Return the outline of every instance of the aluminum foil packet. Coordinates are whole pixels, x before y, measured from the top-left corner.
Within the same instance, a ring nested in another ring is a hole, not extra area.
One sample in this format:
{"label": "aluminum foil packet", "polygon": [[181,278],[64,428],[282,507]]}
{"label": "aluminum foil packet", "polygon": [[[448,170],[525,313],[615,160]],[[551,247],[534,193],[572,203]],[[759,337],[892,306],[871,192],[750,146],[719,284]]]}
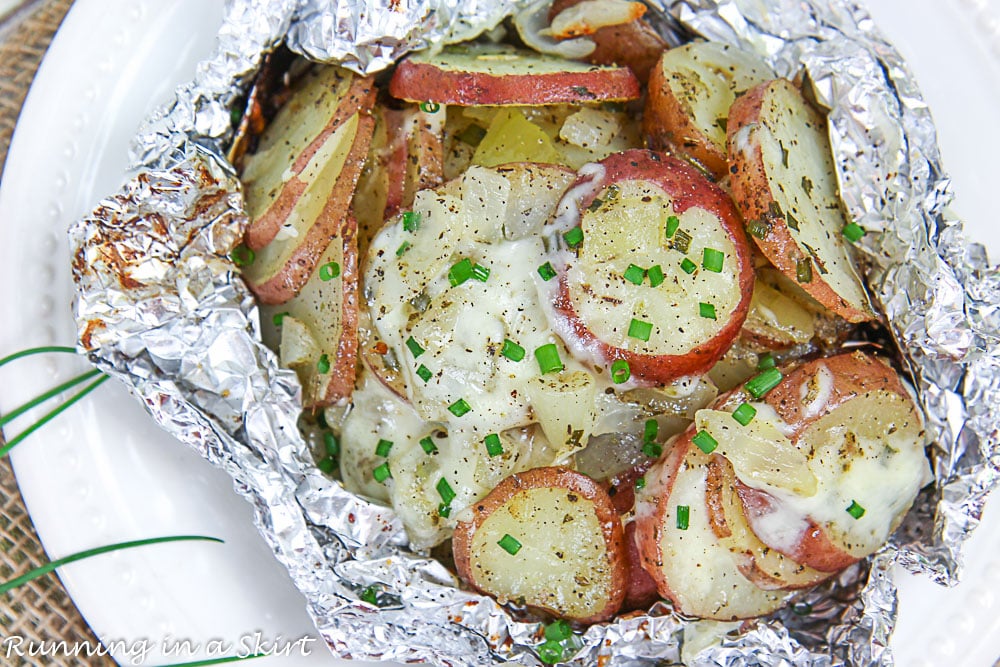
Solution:
{"label": "aluminum foil packet", "polygon": [[[454,575],[438,562],[408,551],[405,531],[391,510],[354,496],[316,469],[297,423],[302,406],[298,381],[260,341],[259,311],[229,257],[246,224],[238,178],[222,156],[233,131],[230,109],[249,83],[264,54],[283,41],[298,54],[368,73],[383,69],[409,51],[472,38],[528,4],[509,0],[233,0],[228,6],[216,49],[170,103],[148,119],[133,142],[134,178],[71,228],[79,345],[97,366],[123,381],[163,427],[232,475],[236,489],[251,502],[259,529],[308,601],[309,614],[337,656],[475,666],[496,663],[541,664],[534,649],[542,640],[542,625],[460,587]],[[1000,272],[990,267],[983,247],[965,241],[961,224],[947,209],[951,198],[930,115],[908,68],[861,7],[847,0],[654,0],[647,16],[675,42],[678,36],[699,36],[757,51],[784,77],[805,71],[818,103],[827,108],[843,200],[852,217],[870,232],[860,244],[867,263],[867,281],[912,374],[933,440],[935,484],[924,492],[888,546],[780,613],[742,625],[683,620],[666,605],[586,629],[564,661],[576,665],[712,664],[811,665],[886,665],[892,662],[888,644],[895,617],[894,563],[949,585],[959,577],[961,545],[979,521],[986,495],[1000,479],[1000,434],[994,406],[1000,405]],[[376,591],[376,605],[360,599],[364,590]]]}

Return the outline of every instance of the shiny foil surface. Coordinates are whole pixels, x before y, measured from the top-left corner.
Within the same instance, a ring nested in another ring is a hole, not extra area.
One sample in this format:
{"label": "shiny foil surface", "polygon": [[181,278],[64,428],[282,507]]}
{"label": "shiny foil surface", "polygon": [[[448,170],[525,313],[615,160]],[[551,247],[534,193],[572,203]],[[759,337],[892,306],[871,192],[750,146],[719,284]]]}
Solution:
{"label": "shiny foil surface", "polygon": [[[536,666],[542,625],[485,597],[462,590],[451,572],[433,559],[408,551],[406,534],[392,511],[352,495],[316,469],[298,424],[302,395],[294,372],[279,369],[276,356],[261,344],[259,314],[229,255],[247,223],[235,170],[221,157],[233,131],[232,107],[252,78],[263,54],[282,41],[309,58],[375,73],[409,51],[472,38],[528,4],[486,0],[234,0],[229,3],[216,51],[200,65],[192,81],[144,124],[132,145],[133,180],[71,228],[79,344],[94,363],[126,384],[160,425],[232,476],[236,490],[252,504],[258,528],[307,600],[309,612],[335,655],[471,666],[508,662]],[[827,108],[844,204],[852,217],[870,232],[860,241],[868,284],[913,376],[932,440],[935,483],[923,492],[900,530],[881,551],[771,617],[742,624],[684,620],[660,602],[649,611],[587,628],[567,662],[576,665],[646,665],[670,663],[725,665],[886,665],[893,661],[888,647],[897,605],[891,570],[896,563],[946,584],[957,581],[962,543],[978,523],[986,493],[998,483],[1000,436],[995,408],[1000,404],[1000,275],[979,245],[967,242],[948,206],[951,197],[929,112],[907,67],[860,6],[850,2],[810,0],[654,1],[647,16],[675,42],[675,35],[700,36],[754,50],[786,77],[804,73],[818,103]],[[359,599],[367,588],[376,591],[377,606]]]}

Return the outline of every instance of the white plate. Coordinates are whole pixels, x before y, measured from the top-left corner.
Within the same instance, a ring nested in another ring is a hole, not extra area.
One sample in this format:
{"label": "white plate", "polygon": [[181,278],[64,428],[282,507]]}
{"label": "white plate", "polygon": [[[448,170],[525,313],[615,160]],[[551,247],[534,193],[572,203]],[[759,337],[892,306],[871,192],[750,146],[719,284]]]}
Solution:
{"label": "white plate", "polygon": [[[193,533],[223,537],[226,544],[188,543],[148,547],[66,566],[60,574],[76,603],[99,636],[107,641],[147,642],[146,665],[205,657],[206,642],[218,638],[234,644],[258,631],[269,640],[289,641],[313,633],[303,601],[252,526],[249,506],[232,491],[229,479],[160,431],[123,389],[109,384],[15,450],[13,460],[24,498],[47,552],[54,557],[115,541],[171,534]],[[194,63],[210,52],[222,9],[222,1],[78,0],[52,45],[24,107],[0,189],[0,275],[10,287],[0,305],[0,353],[42,344],[71,344],[76,336],[69,309],[71,294],[65,227],[121,183],[128,142],[141,118],[192,75]],[[990,233],[994,257],[1000,255],[1000,235],[987,224],[994,216],[987,186],[987,157],[1000,154],[1000,134],[985,131],[1000,105],[1000,63],[990,55],[988,33],[968,28],[986,21],[971,18],[971,2],[942,17],[937,1],[876,0],[874,13],[916,69],[939,125],[945,157],[954,174],[960,199],[956,209],[967,217],[972,235],[982,240]],[[960,643],[964,665],[990,665],[1000,652],[1000,616],[994,596],[1000,588],[1000,510],[993,508],[971,544],[966,582],[950,591],[907,576],[902,581],[900,627],[893,644],[903,666],[927,660],[940,665]],[[5,411],[87,367],[71,356],[25,359],[2,371],[7,382],[0,393],[0,407]],[[348,664],[332,659],[315,641],[311,657],[266,658],[265,665]],[[162,654],[163,645],[186,639],[202,647],[202,652]],[[958,97],[952,87],[961,76],[973,81]],[[116,653],[123,664],[138,663],[137,654]]]}

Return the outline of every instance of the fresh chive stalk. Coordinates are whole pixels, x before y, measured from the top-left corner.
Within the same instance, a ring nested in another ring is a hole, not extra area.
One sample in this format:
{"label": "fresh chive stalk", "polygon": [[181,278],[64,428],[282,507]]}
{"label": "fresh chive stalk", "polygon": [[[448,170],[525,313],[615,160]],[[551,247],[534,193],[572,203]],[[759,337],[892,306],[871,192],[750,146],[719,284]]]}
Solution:
{"label": "fresh chive stalk", "polygon": [[545,262],[544,264],[538,267],[538,272],[544,281],[548,281],[555,277],[557,274],[550,262]]}
{"label": "fresh chive stalk", "polygon": [[623,274],[623,277],[628,281],[636,285],[641,285],[646,277],[646,270],[634,264],[630,264]]}
{"label": "fresh chive stalk", "polygon": [[385,439],[379,439],[376,447],[375,454],[380,457],[386,457],[390,452],[392,448],[394,443],[392,441]]}
{"label": "fresh chive stalk", "polygon": [[692,442],[705,453],[708,454],[714,451],[718,446],[718,441],[705,430],[701,430],[696,435],[692,437]]}
{"label": "fresh chive stalk", "polygon": [[466,402],[464,398],[460,398],[448,407],[448,410],[456,417],[460,417],[468,413],[473,408]]}
{"label": "fresh chive stalk", "polygon": [[713,304],[701,302],[699,304],[699,313],[702,318],[717,320],[716,310]]}
{"label": "fresh chive stalk", "polygon": [[335,457],[339,455],[340,451],[339,443],[335,435],[330,432],[323,433],[324,450],[329,457]]}
{"label": "fresh chive stalk", "polygon": [[431,371],[424,365],[420,364],[415,372],[417,376],[421,378],[425,384],[430,380],[433,375]]}
{"label": "fresh chive stalk", "polygon": [[776,362],[774,358],[772,353],[768,352],[759,357],[758,366],[757,365],[758,370],[765,370],[776,367]]}
{"label": "fresh chive stalk", "polygon": [[322,282],[329,281],[339,276],[341,272],[341,267],[337,262],[332,261],[324,264],[320,267],[319,276]]}
{"label": "fresh chive stalk", "polygon": [[499,435],[495,433],[487,435],[484,439],[484,442],[487,452],[490,457],[494,457],[503,454],[503,447]]}
{"label": "fresh chive stalk", "polygon": [[420,446],[426,454],[432,454],[437,453],[438,449],[429,435],[419,441]]}
{"label": "fresh chive stalk", "polygon": [[612,381],[617,384],[623,383],[629,380],[630,376],[630,368],[629,363],[625,360],[620,359],[614,361],[611,366],[611,373]]}
{"label": "fresh chive stalk", "polygon": [[679,228],[680,222],[679,218],[674,215],[669,215],[666,221],[665,238],[671,238]]}
{"label": "fresh chive stalk", "polygon": [[723,252],[713,248],[705,248],[703,252],[703,257],[702,266],[708,271],[717,273],[721,273],[723,268],[725,255]]}
{"label": "fresh chive stalk", "polygon": [[584,234],[581,227],[577,226],[562,235],[569,248],[575,248],[583,242]]}
{"label": "fresh chive stalk", "polygon": [[663,271],[660,265],[655,265],[647,270],[647,276],[651,287],[656,287],[663,283],[665,279]]}
{"label": "fresh chive stalk", "polygon": [[545,374],[562,371],[565,367],[559,356],[558,349],[554,343],[550,343],[539,347],[534,352],[541,373]]}
{"label": "fresh chive stalk", "polygon": [[761,398],[780,383],[783,377],[781,372],[776,368],[769,368],[760,373],[747,382],[745,386],[748,392],[755,398]]}
{"label": "fresh chive stalk", "polygon": [[40,347],[30,348],[13,353],[1,359],[0,360],[0,367],[18,359],[39,354],[52,353],[60,353],[77,354],[76,348],[65,346],[42,346]]}
{"label": "fresh chive stalk", "polygon": [[515,538],[509,534],[505,534],[497,543],[500,547],[512,555],[516,555],[523,545]]}
{"label": "fresh chive stalk", "polygon": [[473,266],[472,277],[477,280],[481,282],[487,282],[490,274],[490,269],[481,265],[477,263]]}
{"label": "fresh chive stalk", "polygon": [[697,269],[697,265],[692,261],[688,258],[684,258],[680,265],[681,269],[686,273],[690,275],[694,273]]}
{"label": "fresh chive stalk", "polygon": [[756,409],[748,403],[744,402],[732,413],[732,418],[745,427],[753,420],[757,413]]}
{"label": "fresh chive stalk", "polygon": [[413,232],[418,231],[421,221],[421,214],[413,211],[407,211],[402,214],[402,222],[404,231]]}
{"label": "fresh chive stalk", "polygon": [[508,339],[505,339],[502,347],[501,354],[512,361],[519,362],[524,358],[526,352],[524,348],[516,343]]}
{"label": "fresh chive stalk", "polygon": [[[49,422],[95,389],[108,379],[108,375],[103,375],[88,384],[82,389],[64,402],[44,415],[36,422],[14,437],[8,440],[0,449],[0,457],[5,456],[17,445],[33,433]],[[31,403],[21,407],[26,410],[33,406],[38,399],[34,399]]]}
{"label": "fresh chive stalk", "polygon": [[464,258],[452,266],[448,273],[449,282],[453,286],[461,285],[472,277],[474,269],[470,259]]}
{"label": "fresh chive stalk", "polygon": [[448,505],[456,498],[456,494],[445,477],[443,477],[437,482],[436,489],[443,502]]}
{"label": "fresh chive stalk", "polygon": [[628,336],[640,340],[648,342],[653,327],[652,323],[633,318],[630,323],[628,331]]}
{"label": "fresh chive stalk", "polygon": [[866,232],[858,223],[851,222],[844,227],[842,231],[843,236],[853,243],[855,243],[865,236]]}
{"label": "fresh chive stalk", "polygon": [[656,419],[650,418],[645,421],[643,433],[643,442],[651,442],[655,441],[658,435],[658,423]]}
{"label": "fresh chive stalk", "polygon": [[689,506],[685,505],[678,505],[676,509],[676,527],[680,530],[687,530],[689,526],[690,512]]}
{"label": "fresh chive stalk", "polygon": [[385,462],[373,469],[373,479],[379,483],[383,483],[392,476],[388,463],[389,462]]}
{"label": "fresh chive stalk", "polygon": [[851,505],[845,510],[856,520],[860,519],[865,513],[866,509],[852,499]]}
{"label": "fresh chive stalk", "polygon": [[411,354],[416,358],[423,354],[425,350],[419,344],[411,335],[405,342],[406,347],[410,350]]}

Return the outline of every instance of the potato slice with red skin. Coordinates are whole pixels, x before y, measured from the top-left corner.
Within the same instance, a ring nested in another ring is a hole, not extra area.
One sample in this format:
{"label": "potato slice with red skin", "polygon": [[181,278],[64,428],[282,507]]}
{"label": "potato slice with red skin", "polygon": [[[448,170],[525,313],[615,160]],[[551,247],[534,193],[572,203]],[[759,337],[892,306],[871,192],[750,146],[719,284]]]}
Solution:
{"label": "potato slice with red skin", "polygon": [[500,45],[474,45],[447,48],[437,55],[417,54],[409,57],[398,65],[389,85],[389,91],[394,97],[415,102],[428,102],[464,106],[489,105],[533,105],[611,101],[623,101],[639,98],[639,84],[633,72],[625,67],[608,67],[588,66],[575,62]]}
{"label": "potato slice with red skin", "polygon": [[636,540],[636,525],[634,521],[630,521],[624,525],[624,537],[626,548],[626,593],[619,613],[637,610],[646,610],[660,598],[656,582],[642,566],[641,556]]}
{"label": "potato slice with red skin", "polygon": [[[577,357],[608,368],[616,359],[628,361],[634,381],[666,384],[680,377],[705,372],[722,356],[739,333],[748,312],[753,282],[753,269],[749,247],[738,216],[727,195],[686,162],[652,151],[630,149],[584,167],[561,201],[549,232],[560,249],[552,254],[552,264],[559,277],[544,283],[551,300],[550,322]],[[651,312],[646,317],[654,324],[650,340],[641,345],[623,332],[630,327],[629,307],[622,307],[623,294]],[[666,278],[656,288],[644,279],[643,285],[633,285],[623,276],[628,263],[642,264],[645,257],[645,266],[660,265]],[[619,252],[592,260],[593,267],[586,265],[593,235],[595,247],[602,252],[607,234],[638,241],[625,257]],[[685,258],[702,265],[703,249],[728,246],[721,273],[698,268],[690,275],[680,267]],[[681,219],[680,234],[687,225],[697,236],[685,253],[672,249],[675,240],[665,236],[665,223],[671,214]],[[658,228],[628,230],[631,236],[609,226],[616,224],[643,225],[639,207],[651,205],[649,217]],[[610,222],[605,234],[598,216],[617,205],[629,212],[626,220]],[[699,302],[731,299],[731,306],[718,305],[714,324],[700,313]],[[567,248],[562,235],[578,226],[584,231],[582,243],[574,251]],[[639,188],[633,200],[608,198],[626,187]],[[621,321],[620,333],[606,321],[587,321],[613,314],[615,322]],[[596,294],[598,283],[609,295]]]}
{"label": "potato slice with red skin", "polygon": [[856,323],[875,319],[866,290],[857,272],[849,245],[842,232],[847,223],[838,196],[838,185],[824,118],[812,108],[792,82],[780,79],[755,86],[732,105],[727,123],[727,140],[733,196],[752,233],[751,238],[776,268],[793,280],[820,303],[847,320]]}
{"label": "potato slice with red skin", "polygon": [[[454,533],[453,548],[458,574],[476,589],[502,600],[514,600],[583,623],[594,623],[610,619],[616,614],[624,598],[627,578],[626,553],[621,521],[605,491],[589,477],[565,468],[547,466],[508,476],[484,498],[470,507],[472,517],[459,521]],[[513,555],[496,543],[507,535],[519,541],[520,547]]]}

